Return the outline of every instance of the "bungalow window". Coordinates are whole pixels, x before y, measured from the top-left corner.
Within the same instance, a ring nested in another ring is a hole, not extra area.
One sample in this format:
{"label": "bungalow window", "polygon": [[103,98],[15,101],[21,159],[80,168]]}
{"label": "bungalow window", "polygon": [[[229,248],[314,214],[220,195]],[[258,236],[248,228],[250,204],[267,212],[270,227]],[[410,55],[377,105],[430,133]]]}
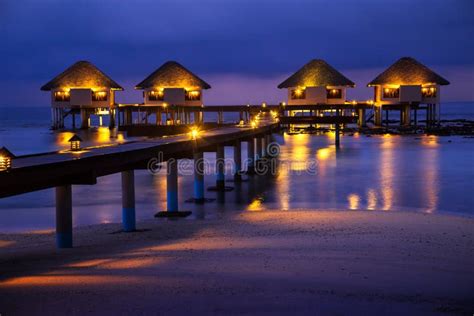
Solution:
{"label": "bungalow window", "polygon": [[326,90],[327,94],[327,99],[341,99],[342,97],[342,89],[328,89]]}
{"label": "bungalow window", "polygon": [[66,91],[56,91],[54,94],[54,100],[58,102],[66,102],[70,101],[70,93]]}
{"label": "bungalow window", "polygon": [[422,88],[422,97],[425,98],[436,98],[437,94],[437,89],[434,87],[424,87],[426,88]]}
{"label": "bungalow window", "polygon": [[384,88],[383,91],[383,98],[387,99],[388,98],[399,98],[399,88]]}
{"label": "bungalow window", "polygon": [[103,91],[92,91],[92,101],[107,101],[107,92]]}
{"label": "bungalow window", "polygon": [[291,99],[295,100],[300,99],[306,99],[306,90],[304,89],[300,89],[299,88],[291,90]]}
{"label": "bungalow window", "polygon": [[148,92],[148,100],[151,101],[163,101],[164,99],[164,92],[163,90],[159,90],[157,91],[153,90]]}
{"label": "bungalow window", "polygon": [[194,90],[190,91],[186,91],[185,98],[186,101],[199,101],[201,98],[201,92],[197,90]]}

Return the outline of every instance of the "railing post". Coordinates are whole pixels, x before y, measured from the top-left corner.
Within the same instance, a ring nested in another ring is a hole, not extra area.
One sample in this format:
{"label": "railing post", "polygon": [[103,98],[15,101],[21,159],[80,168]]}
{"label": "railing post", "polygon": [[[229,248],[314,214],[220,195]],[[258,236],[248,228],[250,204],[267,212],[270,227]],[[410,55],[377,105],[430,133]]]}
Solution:
{"label": "railing post", "polygon": [[72,227],[72,192],[71,185],[64,185],[62,186],[56,187],[56,240],[58,248],[72,248],[73,244]]}
{"label": "railing post", "polygon": [[134,170],[127,170],[122,172],[121,177],[122,175],[122,220],[123,230],[126,232],[136,231],[135,203],[135,193],[134,174]]}
{"label": "railing post", "polygon": [[178,174],[177,159],[172,158],[167,161],[167,212],[178,212]]}

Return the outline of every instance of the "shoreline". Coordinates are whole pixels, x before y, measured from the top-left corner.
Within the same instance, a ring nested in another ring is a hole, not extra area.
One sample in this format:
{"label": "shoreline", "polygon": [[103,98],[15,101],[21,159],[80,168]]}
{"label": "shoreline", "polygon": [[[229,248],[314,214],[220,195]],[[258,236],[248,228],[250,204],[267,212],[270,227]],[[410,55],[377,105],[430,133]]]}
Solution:
{"label": "shoreline", "polygon": [[408,313],[426,315],[472,313],[474,298],[474,219],[442,214],[425,214],[413,212],[360,211],[286,210],[229,213],[207,220],[147,220],[138,222],[138,228],[145,231],[134,233],[113,233],[120,229],[120,224],[103,224],[84,226],[74,229],[76,248],[57,251],[54,247],[54,234],[0,234],[0,265],[2,269],[0,280],[0,305],[5,313],[26,314],[36,310],[54,314],[95,312],[124,313],[142,313],[156,305],[156,312],[171,314],[193,313],[246,314],[336,313],[358,315],[367,313],[393,315]]}

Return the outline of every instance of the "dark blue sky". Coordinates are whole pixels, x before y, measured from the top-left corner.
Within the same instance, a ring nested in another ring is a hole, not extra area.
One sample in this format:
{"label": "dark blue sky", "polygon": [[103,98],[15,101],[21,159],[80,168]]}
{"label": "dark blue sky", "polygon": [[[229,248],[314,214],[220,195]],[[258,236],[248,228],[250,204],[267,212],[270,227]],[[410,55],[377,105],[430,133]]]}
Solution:
{"label": "dark blue sky", "polygon": [[126,88],[122,101],[139,101],[139,94],[133,91],[133,86],[166,60],[177,60],[214,85],[209,99],[213,103],[248,102],[279,98],[283,95],[274,86],[312,58],[323,58],[350,77],[361,90],[355,92],[354,96],[365,95],[364,85],[381,70],[402,56],[413,56],[452,81],[448,96],[452,100],[474,99],[473,91],[465,92],[466,86],[474,87],[474,1],[468,0],[439,1],[341,0],[326,1],[230,0],[197,1],[185,0],[163,1],[18,1],[0,0],[0,91],[3,97],[0,105],[39,105],[48,103],[48,96],[39,91],[39,87],[76,60],[90,60]]}

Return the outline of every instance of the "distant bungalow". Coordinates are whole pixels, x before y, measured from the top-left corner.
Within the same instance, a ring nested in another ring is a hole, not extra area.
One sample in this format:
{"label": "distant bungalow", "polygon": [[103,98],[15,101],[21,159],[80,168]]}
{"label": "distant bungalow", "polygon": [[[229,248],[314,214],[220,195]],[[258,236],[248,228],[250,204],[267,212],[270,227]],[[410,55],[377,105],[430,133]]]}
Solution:
{"label": "distant bungalow", "polygon": [[309,62],[278,86],[279,89],[288,88],[288,105],[337,104],[344,104],[346,97],[346,87],[354,88],[355,84],[338,71],[323,60],[319,59],[314,59]]}
{"label": "distant bungalow", "polygon": [[136,85],[135,89],[144,90],[143,96],[144,100],[144,105],[165,105],[190,106],[203,106],[203,99],[202,90],[211,88],[210,85],[180,64],[174,61],[168,61],[156,70],[140,83]]}
{"label": "distant bungalow", "polygon": [[115,90],[123,90],[122,87],[91,63],[87,61],[80,61],[75,63],[42,87],[41,90],[46,91],[51,91],[52,119],[54,129],[64,127],[64,119],[67,114],[65,110],[70,109],[73,116],[73,126],[75,122],[74,112],[80,110],[81,116],[81,128],[86,128],[90,125],[89,121],[90,115],[102,111],[110,114],[110,125],[112,128],[115,124]]}
{"label": "distant bungalow", "polygon": [[368,84],[367,87],[374,87],[374,99],[376,107],[375,121],[376,125],[381,125],[382,119],[382,110],[387,110],[396,109],[401,110],[401,123],[404,125],[410,125],[411,119],[410,110],[415,109],[415,116],[419,104],[426,104],[427,116],[427,121],[432,123],[439,120],[440,88],[441,85],[449,85],[449,81],[445,79],[414,59],[409,57],[402,57]]}

